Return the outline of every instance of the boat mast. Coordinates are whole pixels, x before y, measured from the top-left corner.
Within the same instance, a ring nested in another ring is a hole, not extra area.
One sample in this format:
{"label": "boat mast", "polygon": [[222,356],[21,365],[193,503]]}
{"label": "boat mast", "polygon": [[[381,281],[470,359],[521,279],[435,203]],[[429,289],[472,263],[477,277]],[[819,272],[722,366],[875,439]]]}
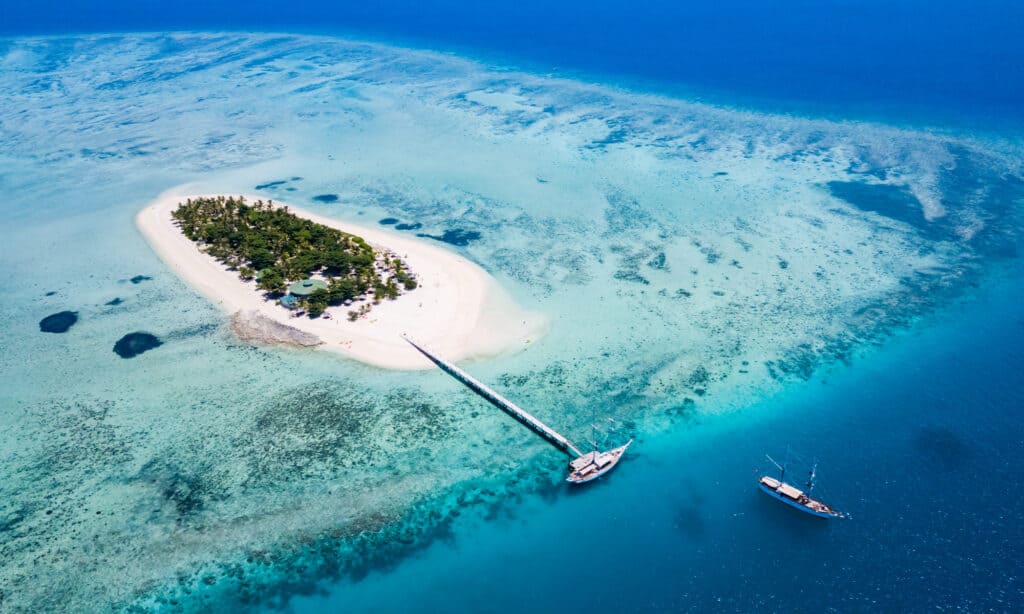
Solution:
{"label": "boat mast", "polygon": [[782,482],[784,481],[785,465],[781,464],[774,460],[771,456],[766,454],[766,458],[780,470],[780,476],[779,481]]}
{"label": "boat mast", "polygon": [[815,483],[816,476],[817,460],[815,460],[809,473],[809,477],[808,481],[806,485],[808,494],[813,490]]}

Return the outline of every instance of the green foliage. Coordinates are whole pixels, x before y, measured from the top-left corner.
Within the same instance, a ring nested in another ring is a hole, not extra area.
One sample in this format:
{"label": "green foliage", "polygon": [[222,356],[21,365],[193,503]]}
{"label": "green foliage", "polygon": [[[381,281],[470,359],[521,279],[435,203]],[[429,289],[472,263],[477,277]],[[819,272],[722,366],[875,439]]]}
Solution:
{"label": "green foliage", "polygon": [[405,268],[401,260],[396,258],[390,261],[390,265],[392,269],[394,279],[401,283],[406,290],[413,290],[418,286],[417,282],[408,272]]}
{"label": "green foliage", "polygon": [[285,279],[280,271],[275,268],[267,268],[261,271],[258,281],[258,287],[266,292],[277,293],[284,292],[286,286]]}
{"label": "green foliage", "polygon": [[352,257],[346,250],[340,247],[336,247],[329,250],[324,254],[323,263],[329,274],[334,275],[345,275],[351,272],[352,268]]}
{"label": "green foliage", "polygon": [[285,274],[287,280],[294,280],[330,265],[338,275],[344,276],[354,272],[373,274],[374,250],[360,238],[294,215],[285,208],[278,208],[269,202],[258,201],[252,205],[246,204],[244,198],[220,197],[189,199],[174,211],[173,216],[189,239],[202,244],[208,253],[224,261],[234,260],[255,270],[276,267]]}
{"label": "green foliage", "polygon": [[326,309],[328,305],[328,291],[322,288],[314,291],[306,300],[306,306],[310,317],[319,317]]}
{"label": "green foliage", "polygon": [[249,262],[252,267],[257,270],[262,270],[276,264],[277,258],[269,249],[260,246],[250,249],[248,256]]}
{"label": "green foliage", "polygon": [[344,278],[340,279],[332,279],[329,284],[328,293],[328,303],[331,305],[340,305],[346,301],[351,300],[365,291],[365,288],[361,288],[358,282],[350,278]]}
{"label": "green foliage", "polygon": [[364,304],[357,310],[352,310],[348,311],[348,319],[353,322],[370,311],[370,304]]}
{"label": "green foliage", "polygon": [[190,199],[180,204],[172,214],[186,237],[199,244],[204,251],[239,273],[243,279],[250,279],[259,270],[258,287],[266,292],[280,293],[285,291],[288,283],[319,274],[327,280],[329,287],[321,296],[316,292],[307,299],[310,315],[319,316],[328,305],[338,305],[374,290],[375,299],[396,298],[402,289],[413,290],[417,283],[398,259],[384,259],[384,271],[390,273],[384,281],[375,266],[377,254],[362,238],[298,217],[288,210],[260,200],[250,205],[244,198],[218,196]]}

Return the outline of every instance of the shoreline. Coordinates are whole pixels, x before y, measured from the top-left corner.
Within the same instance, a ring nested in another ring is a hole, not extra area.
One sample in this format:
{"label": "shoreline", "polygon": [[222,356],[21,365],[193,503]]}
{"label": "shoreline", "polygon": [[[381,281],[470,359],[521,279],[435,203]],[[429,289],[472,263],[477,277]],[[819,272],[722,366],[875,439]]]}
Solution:
{"label": "shoreline", "polygon": [[[303,218],[361,237],[376,249],[386,249],[398,254],[418,278],[419,286],[393,300],[383,300],[366,315],[353,322],[344,317],[347,307],[331,307],[331,319],[297,317],[274,301],[266,300],[254,281],[244,281],[182,234],[170,215],[186,198],[219,195],[191,193],[182,187],[167,190],[143,208],[135,217],[136,226],[160,259],[187,284],[214,303],[229,316],[264,317],[320,339],[321,348],[376,367],[404,370],[433,368],[433,364],[399,337],[406,332],[453,361],[491,357],[520,350],[543,336],[547,323],[540,314],[528,312],[517,306],[492,276],[474,263],[439,246],[391,232],[338,221],[283,202],[272,201]],[[243,194],[248,202],[271,199]]]}

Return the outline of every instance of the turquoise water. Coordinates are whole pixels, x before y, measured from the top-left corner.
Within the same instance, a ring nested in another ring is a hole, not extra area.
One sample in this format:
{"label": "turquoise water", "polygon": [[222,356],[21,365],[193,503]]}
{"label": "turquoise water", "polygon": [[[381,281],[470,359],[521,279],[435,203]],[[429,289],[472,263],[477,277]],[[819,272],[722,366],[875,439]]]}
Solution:
{"label": "turquoise water", "polygon": [[[1020,479],[1016,461],[1024,434],[1015,413],[1023,399],[1018,383],[1024,364],[1020,344],[1007,342],[1007,331],[1019,335],[1024,322],[1019,277],[967,304],[950,309],[927,330],[898,336],[875,355],[749,407],[746,412],[693,425],[667,436],[647,439],[612,480],[586,492],[552,494],[553,501],[531,500],[493,518],[456,523],[451,535],[395,569],[372,573],[357,583],[344,583],[328,596],[297,600],[295,610],[401,611],[413,604],[430,611],[548,611],[554,608],[694,611],[807,610],[869,611],[955,608],[1009,612],[1021,602],[1021,527],[1013,520],[1024,502],[1013,486]],[[800,442],[818,453],[827,497],[854,517],[847,522],[825,522],[792,512],[756,491],[755,470],[770,468],[763,455],[783,441]]]}
{"label": "turquoise water", "polygon": [[[1019,453],[1019,202],[1024,195],[1019,138],[765,113],[515,71],[454,56],[326,37],[193,33],[7,39],[2,42],[0,176],[7,233],[0,248],[9,294],[0,307],[1,401],[0,603],[11,610],[321,608],[440,610],[609,606],[635,609],[912,608],[922,604],[1003,609],[1019,604],[1014,454]],[[474,373],[577,440],[603,446],[636,437],[629,459],[608,480],[576,493],[562,484],[564,459],[441,374],[381,371],[315,352],[245,346],[225,331],[226,317],[167,271],[134,228],[133,215],[159,193],[185,182],[199,191],[254,192],[362,224],[394,219],[409,233],[433,236],[490,270],[520,303],[551,318],[551,333],[528,351],[466,366]],[[779,453],[788,444],[820,458],[829,500],[856,517],[847,524],[809,524],[761,500],[752,483],[765,452]],[[163,343],[128,360],[112,352],[115,342],[132,332],[149,332]],[[39,320],[66,310],[79,315],[66,333],[41,332]],[[975,496],[949,496],[951,482]]]}

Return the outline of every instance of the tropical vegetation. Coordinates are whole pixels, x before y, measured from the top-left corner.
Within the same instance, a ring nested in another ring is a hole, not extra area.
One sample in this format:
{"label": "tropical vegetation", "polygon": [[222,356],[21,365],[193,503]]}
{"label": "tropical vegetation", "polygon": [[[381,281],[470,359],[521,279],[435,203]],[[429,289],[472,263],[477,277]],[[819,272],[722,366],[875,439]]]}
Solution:
{"label": "tropical vegetation", "polygon": [[272,295],[284,294],[289,283],[315,275],[325,280],[329,288],[317,290],[302,300],[311,317],[319,317],[329,305],[339,305],[372,293],[374,301],[397,298],[402,291],[416,288],[416,280],[399,259],[386,254],[379,254],[360,237],[297,216],[286,207],[278,207],[269,201],[258,200],[250,204],[244,197],[216,196],[185,200],[172,214],[185,236],[199,245],[201,249],[247,280],[255,278],[260,289]]}

